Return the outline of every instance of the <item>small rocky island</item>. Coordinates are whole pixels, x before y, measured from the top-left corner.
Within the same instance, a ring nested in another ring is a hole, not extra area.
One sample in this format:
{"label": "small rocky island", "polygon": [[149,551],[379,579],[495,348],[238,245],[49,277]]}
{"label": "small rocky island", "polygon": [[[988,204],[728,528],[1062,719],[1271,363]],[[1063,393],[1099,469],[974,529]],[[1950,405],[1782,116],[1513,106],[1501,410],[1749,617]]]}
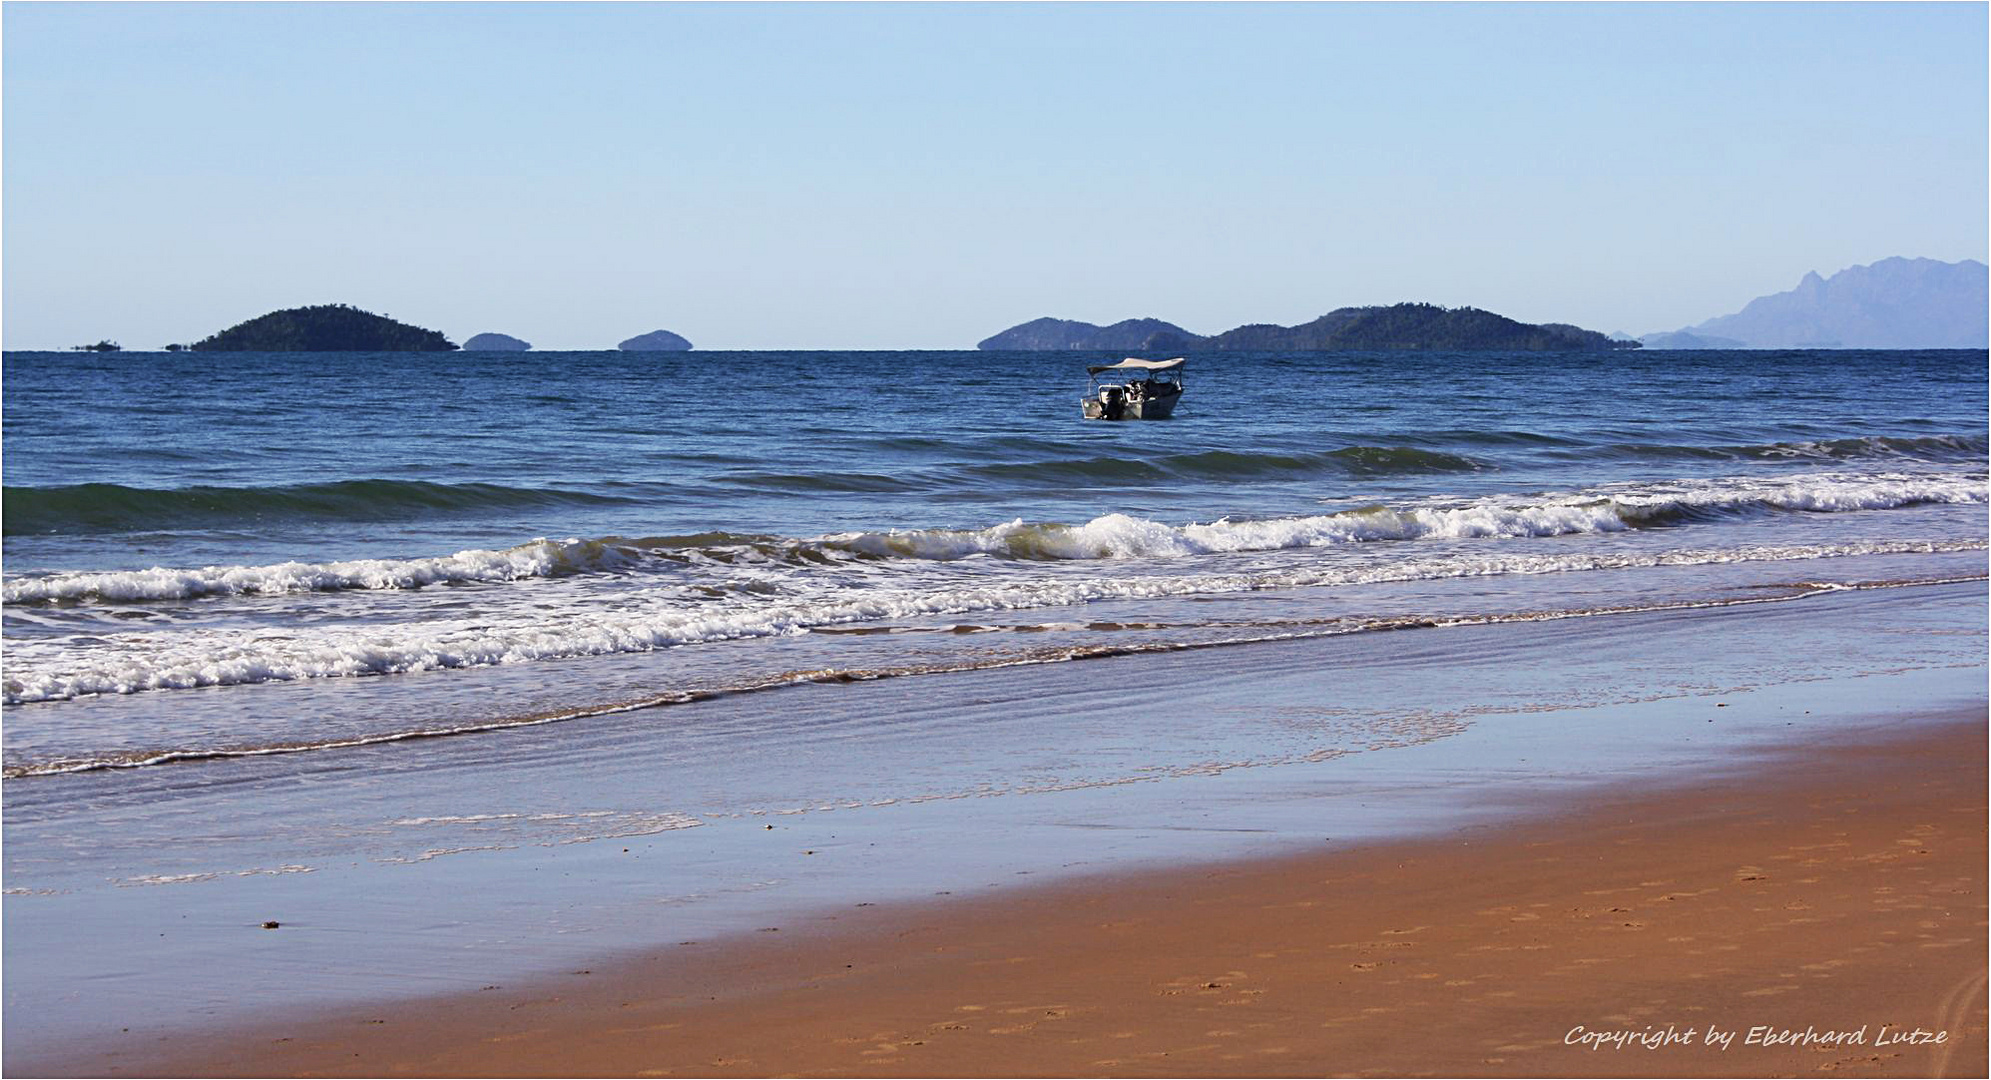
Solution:
{"label": "small rocky island", "polygon": [[672,351],[687,351],[693,348],[692,343],[681,336],[666,330],[657,330],[622,341],[617,347],[621,351],[653,352]]}
{"label": "small rocky island", "polygon": [[448,352],[459,348],[439,332],[420,328],[342,304],[330,304],[281,310],[254,318],[192,344],[190,348],[196,351],[328,352],[335,351],[391,352]]}
{"label": "small rocky island", "polygon": [[466,340],[461,347],[465,351],[528,351],[531,347],[529,342],[501,333],[487,332],[474,335]]}
{"label": "small rocky island", "polygon": [[1527,324],[1472,307],[1449,308],[1421,302],[1386,306],[1341,308],[1308,323],[1290,327],[1267,324],[1246,325],[1211,337],[1197,336],[1169,323],[1151,319],[1128,320],[1106,327],[1046,318],[1019,325],[979,343],[982,350],[1349,351],[1420,350],[1479,351],[1602,351],[1639,348],[1638,341],[1615,340],[1601,333],[1565,324]]}
{"label": "small rocky island", "polygon": [[1645,335],[1640,341],[1645,348],[1657,350],[1686,351],[1747,349],[1747,345],[1739,340],[1711,335],[1694,334],[1684,330],[1673,332],[1663,332]]}

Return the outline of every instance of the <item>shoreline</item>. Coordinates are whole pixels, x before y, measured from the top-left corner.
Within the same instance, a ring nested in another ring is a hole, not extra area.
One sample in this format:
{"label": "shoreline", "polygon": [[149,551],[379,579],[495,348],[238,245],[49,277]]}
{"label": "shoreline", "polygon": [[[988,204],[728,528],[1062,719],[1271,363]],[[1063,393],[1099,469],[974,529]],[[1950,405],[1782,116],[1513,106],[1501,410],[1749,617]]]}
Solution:
{"label": "shoreline", "polygon": [[[1829,1069],[1854,1075],[1982,1074],[1986,1067],[1984,964],[1986,733],[1983,706],[1937,718],[1822,731],[1811,745],[1751,749],[1746,764],[1689,779],[1671,773],[1627,792],[1555,794],[1552,808],[1410,838],[1220,863],[1115,872],[996,895],[856,905],[769,929],[627,955],[556,976],[414,1001],[327,1009],[241,1026],[152,1035],[145,1046],[21,1062],[9,1071],[109,1075],[769,1075],[1275,1075],[1457,1073],[1484,1075],[1760,1075]],[[1747,1045],[1754,1026],[1840,1036],[1808,1047]],[[1948,1032],[1942,1043],[1887,1042],[1917,1028]],[[1670,1027],[1704,1042],[1643,1048]],[[1584,1049],[1583,1034],[1615,1034],[1623,1048]],[[1735,1033],[1726,1051],[1704,1044],[1709,1026]]]}

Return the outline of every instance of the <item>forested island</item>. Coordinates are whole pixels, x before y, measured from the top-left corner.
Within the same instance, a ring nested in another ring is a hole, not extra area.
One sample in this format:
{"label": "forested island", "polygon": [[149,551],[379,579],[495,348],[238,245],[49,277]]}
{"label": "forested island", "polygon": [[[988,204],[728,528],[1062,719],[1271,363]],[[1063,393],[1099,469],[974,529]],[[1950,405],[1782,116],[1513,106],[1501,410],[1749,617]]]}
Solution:
{"label": "forested island", "polygon": [[1104,327],[1088,323],[1047,317],[1018,325],[980,342],[977,349],[1011,351],[1107,350],[1162,350],[1194,347],[1205,339],[1176,325],[1152,318],[1129,319]]}
{"label": "forested island", "polygon": [[459,348],[439,332],[421,328],[342,304],[330,304],[281,310],[254,318],[191,344],[194,351],[315,352],[319,351],[420,352],[452,351]]}
{"label": "forested island", "polygon": [[1208,338],[1155,319],[1126,320],[1108,327],[1048,318],[1025,323],[980,342],[977,348],[991,350],[1367,351],[1374,350],[1525,351],[1605,351],[1640,348],[1638,341],[1614,340],[1604,334],[1566,324],[1527,324],[1472,307],[1449,308],[1425,303],[1403,303],[1389,306],[1341,308],[1308,323],[1290,327],[1267,324],[1246,325]]}
{"label": "forested island", "polygon": [[1567,324],[1528,324],[1472,307],[1449,308],[1424,303],[1406,303],[1383,307],[1346,307],[1299,326],[1246,325],[1208,339],[1201,347],[1216,350],[1377,350],[1604,351],[1639,348],[1639,342],[1614,340],[1604,334]]}

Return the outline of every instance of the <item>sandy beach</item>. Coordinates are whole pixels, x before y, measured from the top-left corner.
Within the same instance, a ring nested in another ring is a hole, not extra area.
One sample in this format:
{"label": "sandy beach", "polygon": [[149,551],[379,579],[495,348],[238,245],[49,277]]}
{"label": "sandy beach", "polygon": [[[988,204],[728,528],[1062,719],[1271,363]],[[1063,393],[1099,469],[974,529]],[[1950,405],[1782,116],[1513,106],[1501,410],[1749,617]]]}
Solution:
{"label": "sandy beach", "polygon": [[1576,802],[1549,816],[1346,851],[1082,881],[996,899],[937,897],[925,904],[870,904],[720,941],[690,942],[554,978],[408,1004],[333,1012],[245,1029],[180,1035],[70,1065],[110,1075],[1736,1075],[1982,1075],[1986,1072],[1986,736],[1981,712],[1842,731],[1820,746],[1764,751],[1736,775]]}

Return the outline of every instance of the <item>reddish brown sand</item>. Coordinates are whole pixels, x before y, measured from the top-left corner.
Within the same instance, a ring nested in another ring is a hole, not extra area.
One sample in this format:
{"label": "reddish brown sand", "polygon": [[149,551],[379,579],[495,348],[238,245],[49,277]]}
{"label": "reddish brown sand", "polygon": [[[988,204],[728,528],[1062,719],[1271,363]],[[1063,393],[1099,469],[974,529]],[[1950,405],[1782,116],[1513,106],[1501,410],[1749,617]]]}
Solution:
{"label": "reddish brown sand", "polygon": [[[1745,775],[1587,802],[1553,816],[1420,842],[1099,880],[1012,897],[859,908],[731,941],[680,946],[537,984],[158,1043],[67,1067],[125,1075],[1445,1075],[1986,1075],[1986,735],[1983,715],[1894,738],[1770,756]],[[1589,1031],[1692,1031],[1693,1045],[1588,1049],[1568,1042],[1577,1026]],[[1744,1045],[1753,1028],[1862,1032],[1864,1044],[1799,1047]],[[1945,1033],[1944,1043],[1878,1042],[1915,1029]],[[1704,1044],[1710,1029],[1735,1033],[1727,1050]]]}

